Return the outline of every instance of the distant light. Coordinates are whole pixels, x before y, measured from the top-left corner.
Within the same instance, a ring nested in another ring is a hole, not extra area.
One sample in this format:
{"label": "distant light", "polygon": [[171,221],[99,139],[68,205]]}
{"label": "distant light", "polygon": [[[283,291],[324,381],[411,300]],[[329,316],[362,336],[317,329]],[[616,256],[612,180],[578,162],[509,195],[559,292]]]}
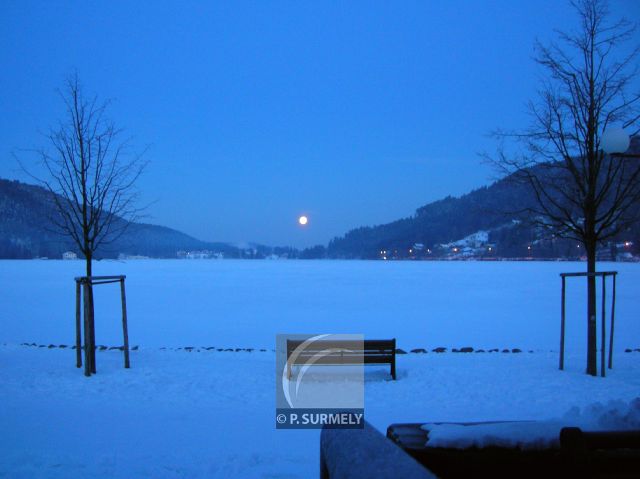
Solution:
{"label": "distant light", "polygon": [[528,246],[527,249],[530,250],[531,250],[531,246]]}
{"label": "distant light", "polygon": [[383,256],[383,260],[387,260],[387,257],[385,256]]}
{"label": "distant light", "polygon": [[627,151],[630,145],[630,136],[620,127],[611,127],[602,133],[601,140],[601,147],[604,152],[609,154],[614,153],[623,153]]}
{"label": "distant light", "polygon": [[412,249],[409,249],[409,253],[412,253],[413,252]]}
{"label": "distant light", "polygon": [[492,248],[490,247],[489,246],[488,251],[492,251]]}
{"label": "distant light", "polygon": [[308,222],[308,217],[303,215],[299,217],[298,221],[300,225],[306,225]]}

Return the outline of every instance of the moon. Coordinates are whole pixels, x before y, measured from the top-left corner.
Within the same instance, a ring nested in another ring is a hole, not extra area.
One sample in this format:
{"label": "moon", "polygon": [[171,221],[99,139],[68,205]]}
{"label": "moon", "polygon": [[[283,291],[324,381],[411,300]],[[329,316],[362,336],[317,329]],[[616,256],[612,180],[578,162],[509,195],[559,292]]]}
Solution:
{"label": "moon", "polygon": [[298,218],[298,223],[303,226],[307,224],[308,222],[308,217],[304,215],[303,215]]}

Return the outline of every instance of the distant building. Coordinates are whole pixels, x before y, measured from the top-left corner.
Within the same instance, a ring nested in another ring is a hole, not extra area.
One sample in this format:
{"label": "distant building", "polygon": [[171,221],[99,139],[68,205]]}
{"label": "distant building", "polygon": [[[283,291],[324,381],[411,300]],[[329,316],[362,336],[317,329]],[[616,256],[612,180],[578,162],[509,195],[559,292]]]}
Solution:
{"label": "distant building", "polygon": [[211,257],[210,253],[207,251],[193,251],[188,253],[187,254],[187,259],[210,259]]}
{"label": "distant building", "polygon": [[201,251],[178,251],[176,256],[180,259],[224,259],[224,252],[217,252],[206,250]]}
{"label": "distant building", "polygon": [[132,255],[121,253],[117,256],[119,260],[135,260],[150,259],[150,257],[149,256],[139,255]]}
{"label": "distant building", "polygon": [[78,259],[78,257],[76,253],[71,251],[67,251],[62,254],[62,259],[65,260],[74,260]]}

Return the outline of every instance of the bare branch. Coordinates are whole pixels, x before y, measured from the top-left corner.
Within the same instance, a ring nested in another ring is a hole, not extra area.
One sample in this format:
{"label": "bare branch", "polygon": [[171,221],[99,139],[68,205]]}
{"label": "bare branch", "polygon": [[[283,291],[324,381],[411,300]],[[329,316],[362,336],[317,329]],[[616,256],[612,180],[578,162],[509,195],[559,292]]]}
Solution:
{"label": "bare branch", "polygon": [[[559,236],[573,235],[586,244],[594,256],[596,244],[615,235],[640,209],[640,168],[602,154],[600,144],[601,133],[613,124],[622,124],[631,132],[638,133],[640,120],[640,91],[638,77],[640,47],[624,50],[619,47],[634,37],[636,26],[624,20],[609,23],[607,3],[603,0],[577,0],[572,3],[581,22],[576,32],[558,32],[558,42],[545,45],[537,42],[535,60],[547,76],[536,100],[529,103],[531,125],[523,131],[494,133],[502,144],[494,161],[503,173],[513,175],[526,183],[534,194],[537,204],[529,210],[541,216],[548,227],[553,227]],[[520,145],[523,153],[507,159],[503,147],[505,140]]]}
{"label": "bare branch", "polygon": [[59,93],[65,107],[66,116],[48,135],[50,150],[38,150],[37,153],[49,179],[35,179],[51,193],[52,202],[58,214],[51,222],[63,234],[71,238],[89,261],[101,247],[113,241],[123,234],[130,223],[138,218],[140,210],[135,207],[137,196],[134,185],[146,167],[141,155],[130,154],[129,141],[121,138],[122,131],[118,129],[105,117],[109,102],[99,103],[96,96],[86,98],[76,74],[67,79],[64,90]]}

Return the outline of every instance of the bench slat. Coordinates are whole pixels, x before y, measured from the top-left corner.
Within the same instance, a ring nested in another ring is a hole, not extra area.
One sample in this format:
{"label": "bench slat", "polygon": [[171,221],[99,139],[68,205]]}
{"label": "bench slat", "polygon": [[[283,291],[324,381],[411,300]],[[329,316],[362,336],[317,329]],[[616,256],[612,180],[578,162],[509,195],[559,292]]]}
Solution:
{"label": "bench slat", "polygon": [[[392,378],[396,380],[395,367],[396,340],[318,340],[311,343],[302,350],[296,353],[295,359],[292,359],[292,355],[306,340],[287,339],[287,361],[290,367],[306,363],[313,358],[313,364],[320,365],[346,365],[369,364],[390,364]],[[337,350],[327,352],[332,349]]]}
{"label": "bench slat", "polygon": [[[334,347],[344,349],[355,349],[360,350],[364,349],[371,350],[390,350],[395,348],[395,340],[317,340],[310,344],[310,347],[317,349],[317,345],[322,344],[324,348]],[[287,346],[289,350],[292,350],[304,343],[306,340],[287,340]]]}

